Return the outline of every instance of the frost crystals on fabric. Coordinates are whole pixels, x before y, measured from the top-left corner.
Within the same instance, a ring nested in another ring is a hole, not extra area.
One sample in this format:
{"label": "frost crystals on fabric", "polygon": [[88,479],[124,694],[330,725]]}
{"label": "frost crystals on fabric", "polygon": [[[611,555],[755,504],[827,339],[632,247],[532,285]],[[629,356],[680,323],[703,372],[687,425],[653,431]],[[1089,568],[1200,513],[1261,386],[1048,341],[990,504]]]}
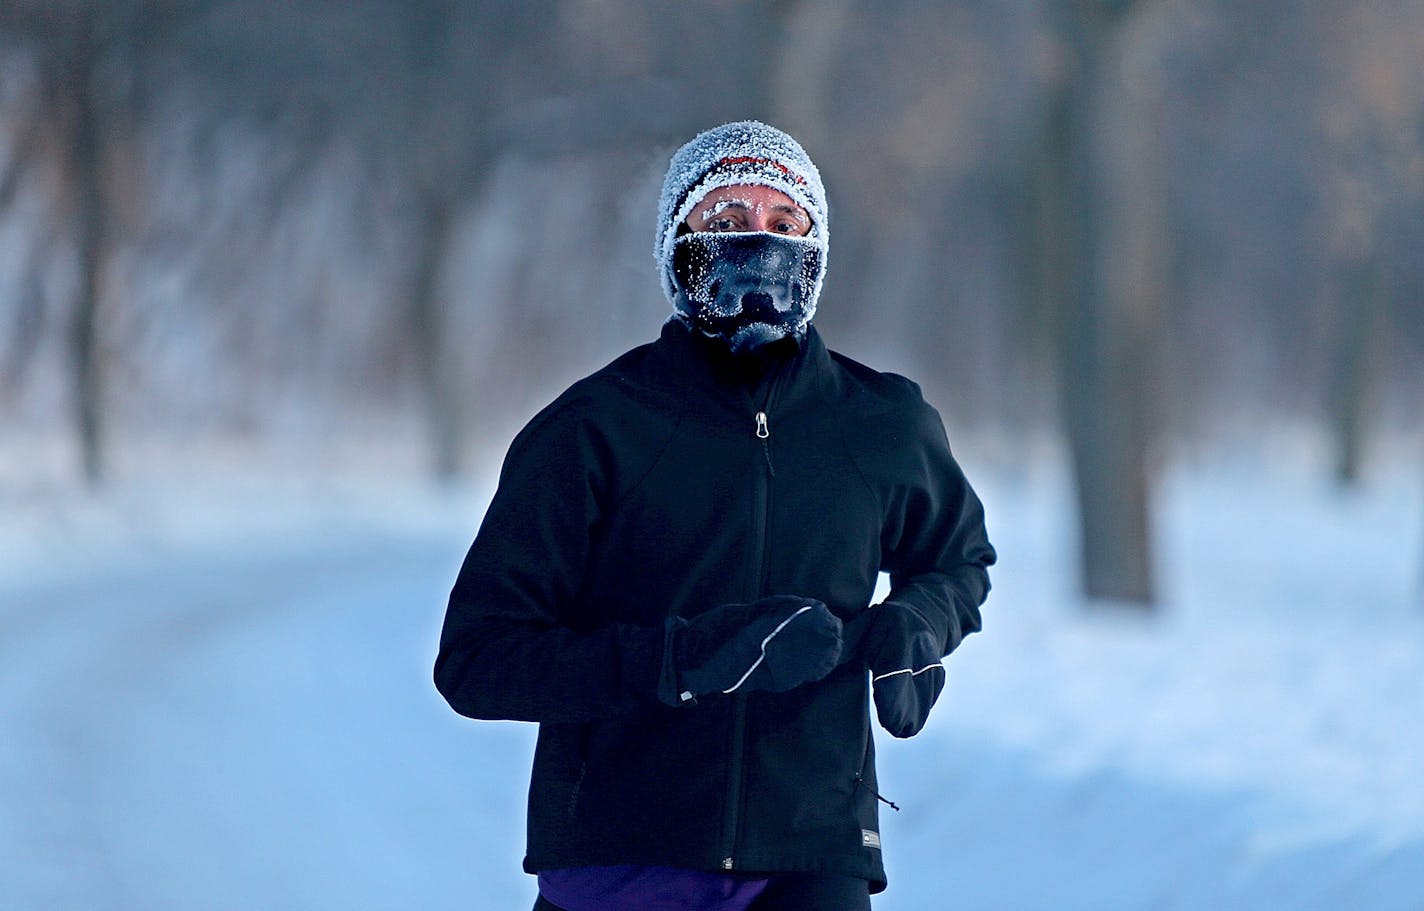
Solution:
{"label": "frost crystals on fabric", "polygon": [[761,232],[695,232],[678,238],[674,247],[674,271],[680,291],[673,300],[676,312],[706,335],[724,338],[735,353],[784,337],[802,338],[816,310],[816,292],[825,248],[818,239]]}
{"label": "frost crystals on fabric", "polygon": [[820,273],[809,293],[812,305],[819,294],[827,259],[829,235],[828,211],[822,179],[813,162],[796,140],[778,129],[756,121],[744,121],[725,124],[699,134],[673,154],[659,200],[658,230],[654,249],[665,294],[672,303],[678,292],[674,270],[674,248],[679,228],[696,205],[712,190],[741,183],[766,186],[782,191],[806,211],[812,222],[809,237],[820,243]]}

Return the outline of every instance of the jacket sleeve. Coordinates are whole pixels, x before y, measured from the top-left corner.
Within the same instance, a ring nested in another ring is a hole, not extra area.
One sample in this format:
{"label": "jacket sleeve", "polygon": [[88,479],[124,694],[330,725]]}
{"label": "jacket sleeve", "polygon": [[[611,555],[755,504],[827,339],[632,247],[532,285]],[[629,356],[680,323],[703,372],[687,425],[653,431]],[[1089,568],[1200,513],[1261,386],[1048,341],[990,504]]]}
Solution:
{"label": "jacket sleeve", "polygon": [[434,670],[435,685],[456,712],[472,718],[576,723],[616,715],[655,701],[663,650],[664,628],[614,624],[589,628],[569,616],[580,587],[606,479],[602,449],[573,404],[565,403],[541,414],[514,440],[502,469],[498,487],[451,592]]}
{"label": "jacket sleeve", "polygon": [[932,630],[940,657],[950,654],[966,636],[981,629],[980,607],[991,589],[987,569],[997,559],[986,533],[983,506],[953,456],[938,412],[920,399],[916,440],[904,479],[897,484],[882,539],[882,569],[891,575],[891,591],[886,600],[910,609]]}

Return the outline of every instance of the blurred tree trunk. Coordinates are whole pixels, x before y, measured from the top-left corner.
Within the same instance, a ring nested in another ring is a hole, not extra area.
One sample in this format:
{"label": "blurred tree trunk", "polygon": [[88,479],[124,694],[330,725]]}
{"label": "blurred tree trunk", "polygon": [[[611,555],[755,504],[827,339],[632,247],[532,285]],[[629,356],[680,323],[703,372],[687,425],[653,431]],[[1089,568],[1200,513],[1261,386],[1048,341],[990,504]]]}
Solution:
{"label": "blurred tree trunk", "polygon": [[410,110],[392,112],[403,124],[410,145],[403,148],[396,164],[398,172],[404,173],[415,213],[411,253],[412,267],[408,315],[416,378],[425,413],[431,472],[438,481],[450,480],[460,473],[465,433],[462,404],[454,367],[455,349],[448,338],[449,308],[442,286],[454,222],[479,179],[484,163],[472,149],[463,147],[487,120],[486,106],[478,103],[463,111],[455,110],[447,81],[459,50],[452,42],[457,10],[449,1],[426,3],[406,20],[413,54]]}
{"label": "blurred tree trunk", "polygon": [[106,469],[104,447],[106,431],[98,315],[108,243],[108,216],[104,190],[104,148],[99,106],[95,93],[95,74],[98,51],[97,23],[92,13],[81,13],[83,20],[68,68],[68,86],[73,115],[68,165],[76,196],[76,249],[79,272],[69,335],[70,362],[75,425],[84,480],[92,487],[102,483]]}
{"label": "blurred tree trunk", "polygon": [[1040,282],[1054,320],[1061,402],[1074,472],[1079,510],[1082,583],[1086,597],[1150,606],[1155,596],[1152,566],[1149,453],[1152,440],[1152,366],[1163,276],[1164,242],[1155,90],[1148,67],[1133,67],[1131,25],[1140,2],[1093,3],[1070,1],[1060,9],[1060,34],[1064,43],[1064,63],[1048,117],[1048,136],[1040,174],[1044,274]]}
{"label": "blurred tree trunk", "polygon": [[777,64],[767,88],[770,94],[769,107],[774,124],[790,133],[814,156],[818,150],[828,149],[831,143],[825,109],[826,93],[832,86],[831,65],[836,59],[836,50],[851,22],[856,0],[820,0],[813,4],[785,1],[779,4],[781,15],[777,21],[784,39],[770,56]]}
{"label": "blurred tree trunk", "polygon": [[1380,337],[1385,327],[1385,300],[1378,259],[1373,256],[1366,260],[1350,264],[1345,270],[1339,299],[1341,314],[1334,365],[1327,387],[1330,423],[1334,442],[1334,475],[1338,485],[1347,486],[1358,483],[1363,457],[1367,405],[1369,400],[1374,359],[1380,348]]}
{"label": "blurred tree trunk", "polygon": [[[38,77],[33,87],[33,113],[21,118],[19,144],[5,174],[0,176],[0,209],[16,194],[20,180],[45,157],[54,163],[50,205],[53,224],[28,251],[26,296],[20,314],[24,328],[16,337],[16,345],[27,345],[45,316],[43,277],[52,247],[72,237],[76,274],[75,289],[63,335],[73,428],[81,477],[92,488],[106,480],[109,431],[103,336],[106,276],[124,225],[141,205],[137,127],[144,109],[144,56],[159,27],[173,14],[169,7],[122,0],[54,2],[0,4],[0,36],[34,53]],[[30,352],[12,361],[23,368]]]}
{"label": "blurred tree trunk", "polygon": [[415,265],[411,283],[410,312],[417,376],[426,415],[432,470],[437,479],[448,480],[459,474],[464,434],[459,400],[450,360],[451,351],[446,339],[446,309],[443,305],[440,284],[448,251],[454,214],[452,196],[442,193],[425,193],[420,200],[414,242]]}

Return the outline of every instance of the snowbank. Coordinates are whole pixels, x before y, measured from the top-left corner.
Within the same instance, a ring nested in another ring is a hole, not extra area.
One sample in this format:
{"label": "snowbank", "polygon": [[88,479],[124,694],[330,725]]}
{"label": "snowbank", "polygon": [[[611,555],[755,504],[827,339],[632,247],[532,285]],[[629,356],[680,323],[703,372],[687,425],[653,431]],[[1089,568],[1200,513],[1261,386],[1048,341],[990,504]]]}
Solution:
{"label": "snowbank", "polygon": [[[0,908],[525,908],[533,882],[519,872],[531,727],[467,722],[447,710],[428,682],[444,597],[488,494],[486,487],[441,490],[376,474],[344,479],[295,470],[286,476],[201,478],[167,472],[88,498],[54,484],[0,492],[8,520],[0,534],[0,794]],[[1070,501],[1062,475],[1045,464],[1011,477],[970,462],[1001,555],[984,629],[951,658],[946,695],[925,733],[910,742],[881,740],[882,791],[905,809],[883,820],[891,886],[876,908],[1417,909],[1424,885],[1424,613],[1419,479],[1384,481],[1345,495],[1298,476],[1185,471],[1166,480],[1158,526],[1163,605],[1151,617],[1114,607],[1085,608],[1074,595]]]}

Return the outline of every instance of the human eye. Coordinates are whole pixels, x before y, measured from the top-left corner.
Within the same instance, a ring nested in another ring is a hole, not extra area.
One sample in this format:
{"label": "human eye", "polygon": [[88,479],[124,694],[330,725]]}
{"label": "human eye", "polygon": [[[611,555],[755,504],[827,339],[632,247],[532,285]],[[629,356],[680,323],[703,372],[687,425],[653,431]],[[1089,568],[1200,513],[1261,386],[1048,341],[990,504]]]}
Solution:
{"label": "human eye", "polygon": [[772,232],[785,235],[800,236],[807,234],[810,228],[809,218],[799,209],[783,208],[776,213],[768,228]]}
{"label": "human eye", "polygon": [[742,230],[740,224],[735,218],[724,216],[720,216],[710,219],[706,224],[704,230],[714,232],[733,232]]}

